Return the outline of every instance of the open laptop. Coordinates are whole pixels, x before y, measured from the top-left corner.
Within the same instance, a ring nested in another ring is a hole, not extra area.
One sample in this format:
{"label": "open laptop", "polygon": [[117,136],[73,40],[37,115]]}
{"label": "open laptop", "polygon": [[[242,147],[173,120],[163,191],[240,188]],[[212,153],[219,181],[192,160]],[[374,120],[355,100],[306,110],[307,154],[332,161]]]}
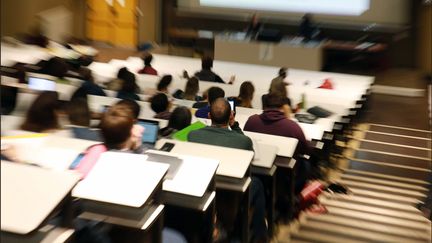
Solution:
{"label": "open laptop", "polygon": [[158,138],[159,126],[159,121],[143,119],[139,119],[137,124],[145,128],[142,138],[142,144],[149,148],[154,148],[154,146]]}
{"label": "open laptop", "polygon": [[40,77],[29,76],[31,77],[28,77],[28,88],[33,90],[48,91],[55,91],[56,89],[56,85],[55,81],[48,79]]}
{"label": "open laptop", "polygon": [[147,161],[157,162],[159,163],[168,164],[169,168],[166,175],[165,174],[165,178],[171,180],[175,177],[183,162],[183,160],[175,156],[172,156],[168,154],[160,153],[157,151],[152,150],[148,150],[146,154],[148,157]]}

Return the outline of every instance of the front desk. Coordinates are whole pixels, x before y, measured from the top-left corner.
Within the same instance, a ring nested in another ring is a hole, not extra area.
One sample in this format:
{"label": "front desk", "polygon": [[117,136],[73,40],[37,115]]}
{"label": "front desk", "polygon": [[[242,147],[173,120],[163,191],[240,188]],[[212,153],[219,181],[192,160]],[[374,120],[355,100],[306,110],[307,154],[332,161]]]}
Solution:
{"label": "front desk", "polygon": [[231,36],[215,36],[214,58],[218,60],[263,65],[275,66],[318,71],[321,71],[323,66],[323,45],[317,42],[309,43],[302,43],[294,39],[289,40],[285,39],[278,43],[258,41],[254,41],[243,38],[239,38]]}

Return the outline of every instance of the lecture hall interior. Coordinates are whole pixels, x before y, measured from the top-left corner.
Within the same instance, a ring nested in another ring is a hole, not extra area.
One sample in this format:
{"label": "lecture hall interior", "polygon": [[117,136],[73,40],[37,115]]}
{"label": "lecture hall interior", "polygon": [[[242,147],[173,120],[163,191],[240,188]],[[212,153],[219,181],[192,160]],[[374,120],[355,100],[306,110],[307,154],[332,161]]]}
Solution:
{"label": "lecture hall interior", "polygon": [[86,243],[262,243],[432,242],[432,0],[1,0],[1,243],[59,242]]}

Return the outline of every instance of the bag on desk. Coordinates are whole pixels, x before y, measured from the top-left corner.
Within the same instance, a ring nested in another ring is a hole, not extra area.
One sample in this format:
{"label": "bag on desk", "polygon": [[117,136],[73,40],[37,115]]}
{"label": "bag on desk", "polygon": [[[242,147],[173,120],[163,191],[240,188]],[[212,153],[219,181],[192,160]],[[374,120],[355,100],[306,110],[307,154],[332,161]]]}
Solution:
{"label": "bag on desk", "polygon": [[319,88],[328,89],[333,89],[333,85],[330,79],[326,78],[328,79],[325,79],[321,86],[317,87]]}
{"label": "bag on desk", "polygon": [[107,151],[107,148],[102,144],[98,144],[96,145],[90,146],[85,152],[81,160],[78,165],[73,169],[77,171],[81,174],[81,179],[84,179],[94,166],[102,153]]}

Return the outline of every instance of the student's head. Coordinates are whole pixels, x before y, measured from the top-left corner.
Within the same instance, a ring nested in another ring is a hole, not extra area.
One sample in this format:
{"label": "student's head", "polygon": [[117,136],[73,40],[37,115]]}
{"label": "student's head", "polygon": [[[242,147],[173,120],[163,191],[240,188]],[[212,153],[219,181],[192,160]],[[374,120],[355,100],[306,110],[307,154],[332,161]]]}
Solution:
{"label": "student's head", "polygon": [[192,77],[190,78],[189,78],[186,84],[184,95],[184,99],[189,100],[195,100],[195,96],[196,96],[199,90],[199,82],[197,78],[196,77]]}
{"label": "student's head", "polygon": [[254,92],[255,90],[253,85],[250,81],[246,81],[241,84],[239,94],[239,98],[242,100],[246,100],[251,101],[253,98]]}
{"label": "student's head", "polygon": [[101,120],[100,127],[102,135],[104,142],[108,149],[121,149],[128,148],[131,136],[131,131],[134,124],[134,116],[132,110],[126,107],[121,105],[115,104],[108,109],[104,114]]}
{"label": "student's head", "polygon": [[231,108],[227,100],[223,98],[217,98],[212,104],[210,108],[210,113],[209,115],[212,122],[212,125],[221,126],[226,126],[228,123],[230,119],[231,113]]}
{"label": "student's head", "polygon": [[147,55],[146,53],[143,57],[144,65],[147,66],[151,66],[151,64],[153,57],[149,52]]}
{"label": "student's head", "polygon": [[288,96],[287,95],[286,87],[286,83],[281,80],[280,78],[276,78],[274,79],[273,79],[270,86],[269,93],[273,93],[278,94],[284,97]]}
{"label": "student's head", "polygon": [[151,100],[151,109],[156,113],[160,113],[168,110],[169,108],[169,101],[167,95],[163,93],[158,93],[152,97]]}
{"label": "student's head", "polygon": [[59,78],[63,78],[67,72],[69,68],[69,66],[63,59],[56,57],[52,57],[54,58],[49,59],[42,68],[41,71],[42,73],[53,76]]}
{"label": "student's head", "polygon": [[180,107],[176,107],[172,113],[168,123],[168,127],[173,128],[177,130],[181,130],[190,125],[192,117],[189,108],[182,106],[178,106]]}
{"label": "student's head", "polygon": [[278,76],[284,79],[287,77],[287,69],[286,67],[282,67],[282,69],[281,67],[278,73]]}
{"label": "student's head", "polygon": [[69,120],[72,125],[83,126],[87,127],[90,126],[91,114],[87,101],[85,98],[76,98],[71,100],[67,106],[67,113]]}
{"label": "student's head", "polygon": [[202,69],[209,70],[213,67],[213,60],[212,58],[208,56],[204,56],[201,61],[202,61]]}
{"label": "student's head", "polygon": [[122,79],[122,80],[124,79],[124,75],[130,71],[125,67],[121,68],[120,68],[117,73],[117,77],[118,79]]}
{"label": "student's head", "polygon": [[284,103],[284,97],[279,94],[275,93],[270,93],[267,97],[267,102],[266,107],[263,108],[266,109],[279,109],[283,107]]}
{"label": "student's head", "polygon": [[130,71],[126,71],[126,72],[122,74],[122,84],[121,91],[129,93],[135,93],[137,87],[135,75],[131,72]]}
{"label": "student's head", "polygon": [[86,68],[81,68],[79,72],[80,74],[80,75],[84,81],[94,83],[94,78],[92,74],[92,71],[90,69]]}
{"label": "student's head", "polygon": [[210,87],[208,91],[208,101],[210,105],[217,99],[219,98],[223,98],[225,95],[225,94],[224,90],[218,87]]}
{"label": "student's head", "polygon": [[28,131],[35,132],[42,132],[50,130],[59,128],[57,113],[59,108],[58,93],[54,91],[44,91],[39,95],[30,107],[28,111],[24,122],[21,126],[21,129]]}
{"label": "student's head", "polygon": [[140,106],[135,100],[125,99],[118,102],[117,103],[118,106],[126,107],[132,110],[134,118],[137,119],[138,119],[139,115],[141,111],[141,107]]}
{"label": "student's head", "polygon": [[164,75],[160,80],[158,84],[157,85],[157,90],[163,92],[168,91],[168,88],[172,81],[172,75]]}

